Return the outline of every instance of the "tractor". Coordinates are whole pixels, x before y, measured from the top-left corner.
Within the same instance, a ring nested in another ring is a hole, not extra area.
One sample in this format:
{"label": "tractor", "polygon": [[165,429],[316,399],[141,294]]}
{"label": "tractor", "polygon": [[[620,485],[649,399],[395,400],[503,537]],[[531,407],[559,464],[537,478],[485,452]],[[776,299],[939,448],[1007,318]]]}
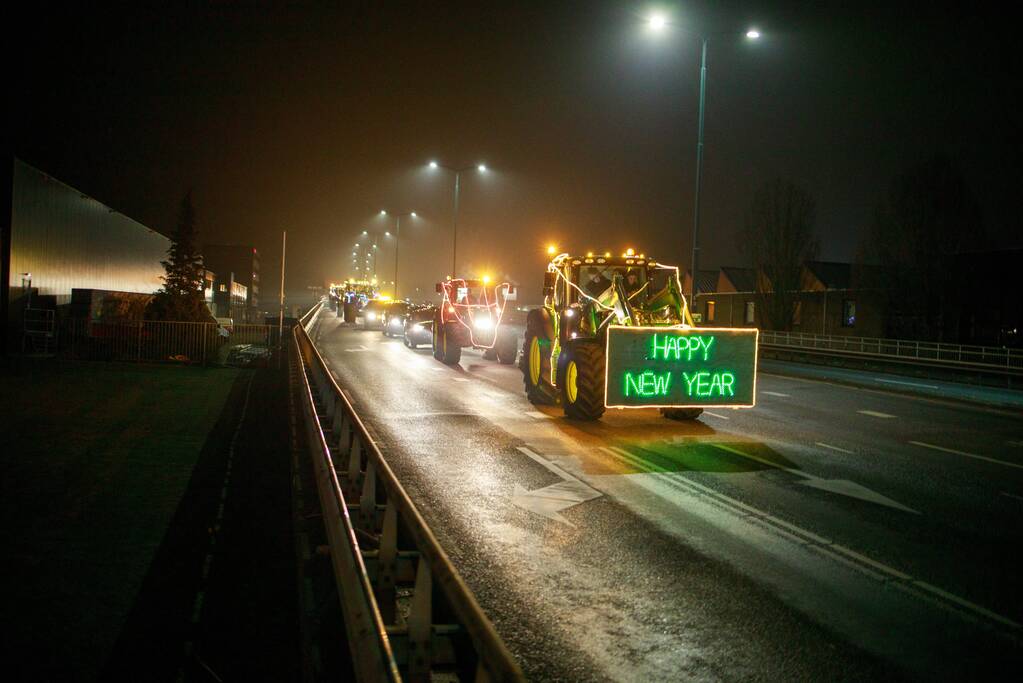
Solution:
{"label": "tractor", "polygon": [[509,365],[514,363],[517,355],[517,338],[513,331],[501,325],[507,301],[514,297],[514,286],[504,283],[497,285],[491,284],[488,276],[481,279],[449,279],[437,284],[437,292],[442,295],[442,301],[436,308],[432,328],[432,341],[434,357],[445,364],[454,365],[460,361],[462,347],[482,349],[484,358]]}
{"label": "tractor", "polygon": [[528,312],[520,362],[526,395],[534,405],[561,405],[567,418],[578,420],[598,420],[608,408],[658,408],[667,419],[691,420],[702,414],[704,407],[752,407],[754,399],[758,331],[750,328],[696,328],[684,298],[677,267],[660,264],[630,249],[617,258],[609,254],[574,256],[565,253],[552,257],[544,277],[544,305]]}

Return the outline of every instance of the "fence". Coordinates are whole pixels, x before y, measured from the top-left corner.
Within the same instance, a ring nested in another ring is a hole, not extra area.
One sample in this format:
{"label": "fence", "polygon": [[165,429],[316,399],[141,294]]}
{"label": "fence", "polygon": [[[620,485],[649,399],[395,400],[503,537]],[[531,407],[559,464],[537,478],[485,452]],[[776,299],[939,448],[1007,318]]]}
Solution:
{"label": "fence", "polygon": [[938,366],[986,371],[1001,374],[1015,374],[1023,372],[1023,350],[1006,348],[963,345],[920,341],[855,337],[810,335],[798,333],[761,331],[759,344],[763,347],[779,347],[789,350],[798,350],[839,355],[852,355]]}
{"label": "fence", "polygon": [[393,473],[367,429],[340,388],[303,327],[309,315],[294,327],[293,363],[298,369],[298,388],[337,591],[344,618],[356,679],[366,681],[427,680],[448,679],[483,681],[522,680],[521,671]]}
{"label": "fence", "polygon": [[279,327],[266,325],[236,325],[229,331],[213,323],[150,321],[100,322],[80,319],[67,319],[57,325],[55,351],[60,357],[83,360],[103,360],[160,362],[165,361],[211,364],[261,365],[280,344]]}

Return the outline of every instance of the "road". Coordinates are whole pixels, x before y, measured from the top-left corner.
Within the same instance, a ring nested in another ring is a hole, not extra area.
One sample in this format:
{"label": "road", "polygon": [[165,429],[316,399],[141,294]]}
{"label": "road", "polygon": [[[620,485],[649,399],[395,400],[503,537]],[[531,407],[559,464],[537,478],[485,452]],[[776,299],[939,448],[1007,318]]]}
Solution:
{"label": "road", "polygon": [[558,408],[538,408],[525,401],[520,372],[466,350],[458,367],[440,365],[426,348],[413,351],[377,332],[351,329],[326,312],[313,322],[312,337],[396,472],[531,680],[583,680],[980,678],[1020,669],[1023,610],[1018,549],[1023,541],[1023,421],[1018,413],[762,373],[754,410],[711,410],[692,423],[670,422],[654,411],[609,411],[599,423],[566,421]]}

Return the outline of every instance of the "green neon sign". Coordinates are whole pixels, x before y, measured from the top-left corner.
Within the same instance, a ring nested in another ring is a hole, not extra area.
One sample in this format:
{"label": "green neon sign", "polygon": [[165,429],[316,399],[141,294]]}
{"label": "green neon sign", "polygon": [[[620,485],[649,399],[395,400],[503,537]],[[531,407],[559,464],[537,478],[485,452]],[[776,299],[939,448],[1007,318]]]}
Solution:
{"label": "green neon sign", "polygon": [[606,405],[610,407],[643,407],[752,406],[754,402],[758,330],[747,329],[644,327],[612,326],[608,331],[607,354]]}

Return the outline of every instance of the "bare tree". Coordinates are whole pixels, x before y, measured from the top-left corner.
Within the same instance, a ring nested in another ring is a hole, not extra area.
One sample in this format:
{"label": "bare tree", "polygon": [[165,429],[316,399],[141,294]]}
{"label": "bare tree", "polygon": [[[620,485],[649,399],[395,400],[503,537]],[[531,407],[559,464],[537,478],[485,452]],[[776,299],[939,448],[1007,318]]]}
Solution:
{"label": "bare tree", "polygon": [[892,336],[927,339],[940,338],[959,321],[953,319],[963,294],[954,290],[951,255],[981,247],[984,243],[984,232],[980,206],[956,164],[947,156],[939,156],[914,167],[894,180],[886,196],[876,209],[874,219],[860,248],[860,262],[881,266],[874,269],[864,269],[865,276],[870,276],[867,284],[882,291],[886,301],[887,333]]}
{"label": "bare tree", "polygon": [[815,258],[818,251],[818,243],[814,235],[816,207],[813,197],[805,190],[791,181],[778,178],[764,183],[755,193],[750,205],[745,225],[739,236],[739,251],[745,254],[748,264],[756,274],[756,284],[763,322],[768,329],[788,330],[792,327],[796,296],[802,285],[802,271],[804,263]]}

